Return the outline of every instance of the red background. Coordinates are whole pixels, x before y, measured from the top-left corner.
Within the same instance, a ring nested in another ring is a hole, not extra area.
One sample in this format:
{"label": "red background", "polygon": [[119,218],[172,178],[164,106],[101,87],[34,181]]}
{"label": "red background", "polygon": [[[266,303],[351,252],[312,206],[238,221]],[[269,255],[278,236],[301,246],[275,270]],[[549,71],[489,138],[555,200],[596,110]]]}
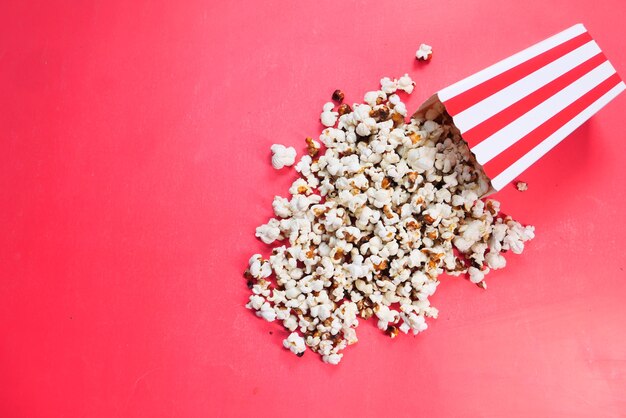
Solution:
{"label": "red background", "polygon": [[[525,194],[508,187],[497,195],[505,211],[524,222],[536,225],[537,237],[522,256],[508,256],[508,267],[489,276],[487,292],[460,278],[445,278],[433,300],[442,313],[425,334],[390,341],[369,322],[358,328],[360,343],[348,349],[339,367],[325,366],[312,352],[299,359],[280,347],[286,332],[257,318],[243,307],[249,292],[241,275],[250,254],[268,249],[254,238],[254,228],[270,216],[272,195],[286,193],[294,171],[274,171],[269,164],[269,146],[276,141],[304,150],[304,136],[318,134],[320,109],[335,88],[343,88],[349,101],[358,100],[385,75],[412,74],[418,85],[408,104],[413,109],[435,91],[578,22],[584,23],[622,75],[626,74],[626,51],[623,46],[626,11],[623,1],[409,1],[379,2],[347,1],[105,1],[2,1],[0,10],[0,417],[198,417],[221,416],[482,416],[626,416],[626,374],[624,214],[626,94],[621,95],[523,176],[530,186]],[[422,41],[434,45],[434,60],[428,64],[414,63],[413,53]]]}

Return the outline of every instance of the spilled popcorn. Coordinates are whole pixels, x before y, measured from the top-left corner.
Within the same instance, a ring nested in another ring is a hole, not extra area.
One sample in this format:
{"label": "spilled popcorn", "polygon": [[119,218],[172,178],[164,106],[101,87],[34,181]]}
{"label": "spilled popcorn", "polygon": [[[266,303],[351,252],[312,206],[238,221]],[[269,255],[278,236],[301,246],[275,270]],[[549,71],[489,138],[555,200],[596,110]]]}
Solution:
{"label": "spilled popcorn", "polygon": [[[479,199],[490,190],[490,183],[441,105],[434,105],[422,116],[406,121],[407,109],[398,94],[399,90],[411,94],[415,84],[407,74],[398,79],[382,78],[380,90],[365,93],[364,103],[335,105],[331,102],[325,104],[320,119],[326,127],[317,140],[306,138],[308,155],[303,156],[294,168],[300,175],[289,190],[290,198],[275,196],[272,206],[276,217],[256,229],[256,234],[265,244],[276,244],[268,259],[256,253],[250,259],[246,275],[252,293],[246,306],[267,321],[279,321],[290,333],[282,345],[301,357],[307,347],[320,355],[325,363],[339,364],[346,346],[356,343],[359,321],[375,317],[379,329],[393,338],[402,333],[418,334],[428,328],[427,318],[436,318],[439,311],[428,302],[439,284],[439,276],[444,272],[454,276],[466,274],[472,282],[486,289],[485,277],[490,271],[506,267],[505,252],[522,253],[526,241],[534,238],[534,229],[501,214],[499,201]],[[285,147],[273,145],[272,150],[279,166],[289,165]],[[343,92],[336,91],[333,100],[343,101]]]}
{"label": "spilled popcorn", "polygon": [[294,147],[286,147],[280,144],[275,144],[271,146],[272,158],[272,164],[275,169],[280,169],[286,166],[292,166],[295,162],[295,160],[297,153]]}
{"label": "spilled popcorn", "polygon": [[432,58],[432,47],[429,45],[425,44],[421,44],[417,51],[416,52],[416,58],[417,60],[430,61]]}

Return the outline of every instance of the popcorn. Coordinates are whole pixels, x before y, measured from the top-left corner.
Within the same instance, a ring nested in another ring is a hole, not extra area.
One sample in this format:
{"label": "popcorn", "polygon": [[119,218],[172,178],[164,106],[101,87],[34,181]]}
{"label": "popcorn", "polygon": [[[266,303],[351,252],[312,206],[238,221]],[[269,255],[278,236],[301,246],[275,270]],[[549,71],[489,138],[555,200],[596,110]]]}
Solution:
{"label": "popcorn", "polygon": [[[319,152],[321,146],[319,142],[311,138],[307,137],[305,141],[307,145],[307,150],[309,154],[310,157],[316,156]],[[309,165],[310,163],[310,158],[309,160]]]}
{"label": "popcorn", "polygon": [[269,277],[271,275],[272,271],[271,267],[269,263],[265,261],[263,261],[260,254],[255,254],[250,258],[249,263],[249,271],[252,277],[257,279],[261,279]]}
{"label": "popcorn", "polygon": [[485,260],[487,264],[490,268],[494,270],[498,269],[503,268],[506,266],[506,259],[498,252],[489,252],[489,253],[485,255]]}
{"label": "popcorn", "polygon": [[516,189],[523,192],[524,191],[528,190],[528,184],[525,182],[521,181],[517,181],[515,184]]}
{"label": "popcorn", "polygon": [[370,135],[372,132],[373,125],[377,124],[373,118],[366,118],[364,121],[359,123],[357,127],[356,132],[359,136],[365,137]]}
{"label": "popcorn", "polygon": [[[336,112],[331,102],[325,104],[320,118],[325,127],[318,139],[306,138],[307,152],[294,167],[300,176],[289,188],[290,198],[275,196],[271,205],[276,217],[256,229],[256,236],[268,245],[285,239],[285,244],[274,247],[268,259],[256,253],[249,260],[245,274],[251,292],[246,307],[265,320],[279,323],[290,332],[282,345],[300,357],[308,348],[319,354],[326,364],[339,364],[346,347],[357,342],[356,330],[360,321],[375,317],[379,329],[391,338],[410,333],[417,334],[428,329],[427,318],[437,318],[438,310],[430,305],[430,298],[437,290],[441,274],[466,275],[470,281],[486,290],[486,275],[506,266],[505,252],[522,253],[526,243],[534,237],[534,229],[501,214],[498,201],[480,199],[489,189],[489,182],[447,114],[436,106],[426,110],[423,117],[406,121],[407,110],[397,91],[412,93],[415,82],[406,74],[398,79],[385,77],[380,80],[381,90],[366,92],[363,104],[342,104]],[[279,167],[295,164],[295,150],[290,161],[286,161],[287,148],[274,144],[272,151]],[[336,91],[332,99],[340,103],[344,96]]]}
{"label": "popcorn", "polygon": [[468,270],[468,272],[470,277],[470,281],[473,283],[478,283],[482,282],[484,278],[486,273],[477,268],[472,266]]}
{"label": "popcorn", "polygon": [[320,117],[321,123],[325,126],[330,127],[334,126],[338,118],[338,113],[333,111],[334,105],[332,102],[327,102],[323,107],[323,111]]}
{"label": "popcorn", "polygon": [[276,318],[276,313],[272,306],[267,302],[264,302],[257,314],[257,315],[269,322],[273,322]]}
{"label": "popcorn", "polygon": [[275,215],[281,218],[289,218],[292,214],[290,207],[290,203],[288,199],[279,196],[275,196],[274,201],[273,199],[272,205]]}
{"label": "popcorn", "polygon": [[381,89],[384,93],[388,94],[392,94],[393,93],[399,88],[397,80],[392,80],[388,77],[385,77],[380,80]]}
{"label": "popcorn", "polygon": [[421,147],[419,148],[414,148],[409,150],[407,154],[407,161],[411,168],[415,169],[419,173],[423,173],[428,170],[434,168],[435,158],[437,152],[436,148],[426,147]]}
{"label": "popcorn", "polygon": [[409,94],[413,93],[415,83],[414,82],[409,76],[410,75],[406,74],[405,75],[399,78],[397,82],[398,89],[404,91]]}
{"label": "popcorn", "polygon": [[279,238],[281,234],[280,225],[279,221],[273,218],[266,224],[260,226],[256,228],[256,236],[260,238],[265,244],[270,244]]}
{"label": "popcorn", "polygon": [[265,302],[265,299],[261,296],[255,294],[250,296],[248,304],[245,306],[249,309],[252,309],[257,311],[261,309],[261,308]]}
{"label": "popcorn", "polygon": [[432,47],[426,44],[422,43],[419,47],[419,48],[416,52],[416,59],[420,60],[429,61],[432,57]]}
{"label": "popcorn", "polygon": [[296,180],[295,180],[292,185],[289,189],[290,195],[291,193],[294,197],[295,196],[299,194],[309,194],[311,193],[311,189],[306,180],[300,178]]}
{"label": "popcorn", "polygon": [[303,355],[306,349],[305,340],[296,332],[292,332],[283,342],[283,346],[288,349],[293,353],[299,356]]}
{"label": "popcorn", "polygon": [[375,311],[377,317],[379,318],[378,323],[378,328],[382,330],[387,330],[390,323],[395,323],[399,317],[399,315],[397,311],[389,309],[386,305],[381,304],[376,306]]}
{"label": "popcorn", "polygon": [[293,147],[286,147],[280,144],[275,144],[271,146],[272,158],[272,164],[275,169],[280,169],[286,166],[290,166],[295,163],[296,151]]}
{"label": "popcorn", "polygon": [[[369,117],[369,113],[372,107],[378,104],[378,101],[383,101],[387,99],[387,94],[383,91],[371,91],[366,93],[364,97],[364,101],[368,106],[360,105],[357,107],[356,103],[354,106],[354,111],[355,115],[358,119],[356,120],[361,120],[366,117]],[[366,111],[366,114],[362,113]]]}
{"label": "popcorn", "polygon": [[326,363],[336,365],[338,364],[343,356],[343,354],[338,354],[334,353],[336,354],[324,355],[323,357],[323,361]]}
{"label": "popcorn", "polygon": [[345,95],[343,91],[338,89],[334,91],[332,95],[332,100],[333,100],[339,103],[343,102]]}
{"label": "popcorn", "polygon": [[298,321],[296,316],[292,315],[290,317],[286,318],[283,322],[283,326],[287,329],[291,331],[293,331],[297,329],[298,325]]}

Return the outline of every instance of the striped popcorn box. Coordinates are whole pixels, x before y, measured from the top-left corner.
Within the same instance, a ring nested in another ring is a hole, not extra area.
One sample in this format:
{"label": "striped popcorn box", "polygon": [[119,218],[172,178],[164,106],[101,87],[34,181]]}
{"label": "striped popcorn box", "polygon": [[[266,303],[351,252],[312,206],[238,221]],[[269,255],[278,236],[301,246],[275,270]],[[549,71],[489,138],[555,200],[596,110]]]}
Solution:
{"label": "striped popcorn box", "polygon": [[495,191],[500,190],[582,124],[626,88],[625,84],[582,24],[578,24],[454,84],[440,91],[424,103],[414,116],[422,117],[427,109],[438,102],[443,105],[489,178]]}

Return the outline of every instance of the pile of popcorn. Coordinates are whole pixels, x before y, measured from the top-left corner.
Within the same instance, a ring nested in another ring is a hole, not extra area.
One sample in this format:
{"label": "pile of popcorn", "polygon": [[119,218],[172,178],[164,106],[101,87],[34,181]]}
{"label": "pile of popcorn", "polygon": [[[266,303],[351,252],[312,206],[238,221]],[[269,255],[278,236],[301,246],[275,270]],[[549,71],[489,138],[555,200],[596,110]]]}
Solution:
{"label": "pile of popcorn", "polygon": [[[407,109],[399,94],[413,92],[414,83],[407,74],[398,79],[382,78],[380,90],[366,93],[362,104],[345,105],[342,92],[336,91],[331,102],[324,104],[320,120],[326,127],[317,140],[306,138],[308,155],[303,156],[294,167],[300,176],[289,189],[289,198],[276,196],[273,201],[275,217],[256,229],[256,234],[265,244],[276,244],[268,259],[257,253],[251,257],[245,275],[252,293],[246,306],[267,321],[279,321],[291,333],[283,342],[285,348],[300,356],[309,348],[321,355],[324,362],[336,365],[341,359],[343,349],[356,342],[358,321],[376,317],[378,328],[394,339],[400,332],[416,334],[428,329],[426,318],[437,318],[438,312],[428,299],[436,291],[441,273],[457,276],[466,273],[470,281],[486,289],[485,277],[490,271],[506,267],[505,252],[522,253],[525,242],[534,237],[534,229],[501,214],[499,201],[479,199],[490,190],[490,183],[440,103],[436,104],[407,122]],[[272,162],[277,169],[295,163],[295,149],[274,144]]]}

